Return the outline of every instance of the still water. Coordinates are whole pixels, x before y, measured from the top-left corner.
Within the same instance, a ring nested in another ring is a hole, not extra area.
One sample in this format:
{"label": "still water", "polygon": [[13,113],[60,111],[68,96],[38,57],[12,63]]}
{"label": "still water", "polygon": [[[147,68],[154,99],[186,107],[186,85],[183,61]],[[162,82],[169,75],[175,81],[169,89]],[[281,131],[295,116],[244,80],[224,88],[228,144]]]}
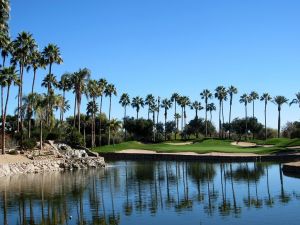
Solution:
{"label": "still water", "polygon": [[120,161],[109,163],[108,168],[104,169],[59,173],[52,173],[41,175],[26,175],[2,178],[0,184],[0,202],[1,206],[0,217],[0,224],[96,224],[151,225],[170,224],[174,225],[235,224],[270,224],[274,225],[279,224],[295,225],[300,223],[300,179],[285,176],[282,172],[280,164],[262,163],[250,163],[216,164],[192,162],[155,162]]}

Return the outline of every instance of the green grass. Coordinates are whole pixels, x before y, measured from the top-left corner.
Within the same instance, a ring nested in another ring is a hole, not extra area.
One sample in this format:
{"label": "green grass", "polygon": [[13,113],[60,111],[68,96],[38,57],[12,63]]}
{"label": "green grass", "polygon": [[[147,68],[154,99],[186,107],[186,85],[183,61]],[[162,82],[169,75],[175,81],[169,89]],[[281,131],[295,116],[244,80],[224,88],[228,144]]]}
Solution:
{"label": "green grass", "polygon": [[[264,147],[243,147],[235,146],[231,145],[231,141],[227,140],[207,139],[201,142],[188,145],[184,145],[180,146],[167,144],[171,142],[167,142],[158,144],[144,144],[136,141],[126,142],[120,144],[95,148],[94,151],[99,152],[115,152],[123,150],[132,149],[151,150],[151,151],[171,153],[178,152],[195,152],[201,154],[213,152],[236,153],[245,153],[268,154],[275,153],[281,151],[291,151],[285,147],[300,146],[300,139],[271,139],[263,142],[257,141],[258,144],[263,144],[273,145],[275,146],[266,148]],[[179,143],[183,141],[177,141],[174,143]]]}

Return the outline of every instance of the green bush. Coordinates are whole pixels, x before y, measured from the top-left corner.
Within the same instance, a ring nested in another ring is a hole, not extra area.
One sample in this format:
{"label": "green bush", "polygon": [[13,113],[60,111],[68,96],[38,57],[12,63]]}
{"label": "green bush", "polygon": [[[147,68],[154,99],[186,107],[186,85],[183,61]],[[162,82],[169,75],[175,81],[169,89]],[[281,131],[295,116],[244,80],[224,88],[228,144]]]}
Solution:
{"label": "green bush", "polygon": [[65,139],[66,143],[70,145],[72,147],[78,146],[82,146],[84,143],[83,136],[77,129],[71,128],[67,130],[67,133]]}
{"label": "green bush", "polygon": [[22,145],[23,149],[30,150],[31,150],[36,147],[37,141],[36,143],[36,139],[32,138],[28,139],[23,140]]}
{"label": "green bush", "polygon": [[47,135],[46,140],[57,140],[55,141],[63,140],[65,136],[65,132],[66,133],[64,128],[54,128],[56,129],[52,129]]}

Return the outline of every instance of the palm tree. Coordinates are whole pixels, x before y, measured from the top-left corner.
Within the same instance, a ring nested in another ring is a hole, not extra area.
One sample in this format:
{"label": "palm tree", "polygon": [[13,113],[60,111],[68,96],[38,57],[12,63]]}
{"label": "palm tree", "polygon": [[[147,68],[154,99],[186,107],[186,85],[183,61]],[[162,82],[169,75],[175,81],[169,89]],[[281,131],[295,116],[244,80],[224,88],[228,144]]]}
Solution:
{"label": "palm tree", "polygon": [[245,138],[247,139],[248,133],[248,126],[247,121],[248,123],[248,115],[247,106],[249,102],[250,104],[251,98],[251,97],[246,94],[243,94],[240,98],[239,102],[244,104],[245,108],[245,119],[246,123],[245,128],[245,136],[246,134]]}
{"label": "palm tree", "polygon": [[[108,121],[110,125],[111,119],[111,101],[112,95],[117,96],[117,92],[116,87],[112,84],[108,84],[104,92],[106,97],[109,97],[109,121]],[[110,145],[111,134],[110,131],[110,127],[109,125],[108,136],[108,145]]]}
{"label": "palm tree", "polygon": [[31,53],[30,58],[28,70],[31,68],[33,69],[33,76],[31,92],[32,94],[34,91],[34,89],[36,77],[36,73],[39,68],[45,68],[44,60],[41,53],[36,49]]}
{"label": "palm tree", "polygon": [[207,105],[206,111],[209,111],[210,113],[210,121],[212,124],[212,112],[215,111],[216,111],[216,107],[214,103],[211,103]]}
{"label": "palm tree", "polygon": [[[2,0],[0,4],[0,8],[1,16],[0,22],[1,38],[1,39],[6,37],[4,36],[9,36],[9,25],[8,23],[10,15],[10,7],[9,0]],[[5,37],[2,37],[3,36]]]}
{"label": "palm tree", "polygon": [[[130,98],[128,94],[127,93],[123,93],[121,96],[120,101],[119,99],[119,104],[122,104],[120,105],[124,108],[124,112],[123,125],[125,122],[125,120],[127,116],[127,112],[126,111],[128,105],[129,107],[130,103]],[[125,141],[127,138],[127,133],[125,128]]]}
{"label": "palm tree", "polygon": [[[55,76],[53,74],[49,74],[43,79],[42,84],[43,87],[47,88],[47,94],[48,100],[50,99],[50,95],[54,94],[54,92],[53,87],[57,87],[58,85],[58,83]],[[48,106],[47,113],[48,111],[47,118],[47,125],[50,126],[50,117],[52,116],[50,112],[50,110],[52,107],[50,104],[50,102],[48,102]]]}
{"label": "palm tree", "polygon": [[200,110],[204,109],[201,104],[200,102],[197,101],[193,102],[190,106],[191,110],[195,110],[195,119],[198,119],[198,111],[202,111]]}
{"label": "palm tree", "polygon": [[233,100],[233,96],[238,93],[238,92],[237,88],[231,85],[227,90],[228,96],[229,94],[230,102],[229,118],[229,127],[230,125],[229,132],[229,140],[231,136],[231,124],[232,108]]}
{"label": "palm tree", "polygon": [[43,93],[43,95],[37,94],[35,98],[35,102],[33,105],[33,110],[34,110],[37,117],[37,121],[39,121],[40,127],[40,149],[42,152],[43,148],[43,124],[47,117],[47,113],[45,109],[47,109],[48,105],[47,95],[46,97]]}
{"label": "palm tree", "polygon": [[96,103],[96,100],[100,95],[101,90],[96,80],[89,80],[87,84],[87,86],[86,93],[87,97],[92,99],[92,102],[88,104],[87,110],[92,117],[92,147],[95,147],[96,133],[95,129],[96,125],[95,119],[97,111],[98,111],[98,107]]}
{"label": "palm tree", "polygon": [[172,101],[168,99],[164,99],[162,102],[161,107],[164,108],[165,112],[164,113],[164,117],[165,119],[164,124],[165,140],[166,142],[167,138],[166,125],[167,119],[167,115],[168,111],[172,106]]}
{"label": "palm tree", "polygon": [[144,101],[141,97],[137,96],[138,97],[134,97],[132,100],[131,106],[134,108],[136,108],[136,118],[138,121],[139,117],[139,112],[141,107],[144,107]]}
{"label": "palm tree", "polygon": [[[80,133],[80,113],[81,101],[82,95],[85,91],[86,86],[88,81],[91,74],[90,70],[86,68],[82,69],[79,69],[79,71],[74,73],[73,80],[73,86],[76,98],[77,111],[78,123],[78,129]],[[75,121],[75,118],[74,119]]]}
{"label": "palm tree", "polygon": [[148,105],[148,121],[150,118],[150,109],[154,104],[155,106],[155,98],[152,94],[148,94],[145,99],[145,105]]}
{"label": "palm tree", "polygon": [[292,106],[290,105],[297,104],[299,107],[300,109],[300,92],[299,92],[295,94],[296,96],[296,98],[291,101],[289,105]]}
{"label": "palm tree", "polygon": [[253,118],[255,118],[255,102],[258,98],[259,100],[259,96],[257,92],[253,91],[252,91],[249,96],[251,98],[249,99],[251,104],[252,101],[253,105]]}
{"label": "palm tree", "polygon": [[175,115],[177,114],[177,106],[180,96],[179,94],[175,92],[176,93],[173,93],[171,97],[171,101],[173,102],[175,111],[174,114],[174,118],[176,126],[176,129],[178,129],[178,127],[176,121]]}
{"label": "palm tree", "polygon": [[[61,77],[61,78],[58,84],[58,87],[61,91],[62,89],[63,95],[63,104],[66,104],[67,100],[66,102],[65,94],[66,92],[71,90],[72,88],[72,83],[71,76],[73,76],[69,73],[64,73]],[[64,120],[64,110],[62,110],[61,113],[60,118],[62,123]]]}
{"label": "palm tree", "polygon": [[[12,67],[2,68],[0,72],[1,80],[1,85],[3,85],[7,87],[6,94],[5,106],[4,111],[2,117],[2,154],[5,154],[5,133],[6,119],[7,109],[10,93],[10,89],[11,85],[20,85],[20,82],[18,78],[17,72],[15,69],[15,67],[11,66]],[[2,101],[3,103],[3,99],[1,99]]]}
{"label": "palm tree", "polygon": [[95,147],[95,116],[98,110],[98,106],[97,103],[93,100],[89,102],[88,101],[87,108],[87,115],[92,117],[91,128],[92,126],[92,147]]}
{"label": "palm tree", "polygon": [[175,117],[176,126],[175,139],[176,141],[177,137],[177,134],[179,125],[179,121],[181,117],[179,113],[176,113],[174,117]]}
{"label": "palm tree", "polygon": [[113,140],[113,145],[115,145],[115,137],[118,132],[121,128],[121,121],[119,121],[116,119],[112,119],[109,124],[110,129],[112,134]]}
{"label": "palm tree", "polygon": [[102,111],[103,95],[105,90],[107,86],[107,82],[106,79],[102,78],[98,81],[98,83],[100,90],[100,98],[99,115],[100,115],[99,118],[99,144],[101,147],[102,139],[102,123],[101,119]]}
{"label": "palm tree", "polygon": [[267,106],[268,102],[272,100],[272,97],[267,93],[263,93],[260,99],[260,101],[264,101],[265,107],[264,113],[265,117],[265,139],[267,139]]}
{"label": "palm tree", "polygon": [[[218,86],[215,90],[215,99],[216,97],[219,101],[219,137],[224,136],[223,132],[224,116],[223,104],[227,99],[227,92],[225,87],[223,86]],[[222,125],[221,115],[223,118],[223,123]]]}
{"label": "palm tree", "polygon": [[17,63],[19,64],[20,82],[18,94],[18,120],[20,123],[18,122],[18,131],[23,130],[23,119],[20,113],[20,109],[22,108],[23,88],[23,79],[24,69],[30,62],[30,56],[32,53],[37,47],[37,46],[34,39],[33,40],[32,34],[26,32],[22,32],[18,34],[17,38],[13,41],[12,46],[13,51],[12,52],[12,61],[15,65]]}
{"label": "palm tree", "polygon": [[42,53],[44,59],[46,64],[49,65],[49,70],[48,74],[52,74],[52,66],[54,63],[59,64],[61,64],[63,61],[61,55],[60,50],[58,46],[54,44],[47,44],[49,45],[45,47]]}
{"label": "palm tree", "polygon": [[[212,98],[212,93],[207,89],[203,90],[200,94],[202,100],[203,98],[205,102],[205,108],[207,109],[208,104],[208,100]],[[205,116],[205,137],[207,137],[208,130],[207,119],[207,111],[206,109]]]}
{"label": "palm tree", "polygon": [[274,98],[272,102],[278,106],[278,138],[280,138],[281,122],[281,113],[282,105],[288,103],[289,100],[283,96],[278,96],[274,97]]}
{"label": "palm tree", "polygon": [[182,121],[181,129],[183,130],[183,124],[185,128],[186,124],[186,118],[187,120],[186,108],[188,105],[189,107],[191,103],[189,97],[186,96],[182,96],[181,98],[180,96],[179,103],[182,109],[182,114],[181,118],[182,117],[181,121]]}

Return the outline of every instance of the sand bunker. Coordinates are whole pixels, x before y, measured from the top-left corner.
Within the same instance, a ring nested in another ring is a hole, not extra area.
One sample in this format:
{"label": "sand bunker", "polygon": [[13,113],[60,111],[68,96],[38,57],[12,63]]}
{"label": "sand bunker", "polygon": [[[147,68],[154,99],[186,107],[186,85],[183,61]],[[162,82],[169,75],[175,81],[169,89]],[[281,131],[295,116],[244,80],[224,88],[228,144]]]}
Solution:
{"label": "sand bunker", "polygon": [[194,143],[192,142],[182,142],[178,143],[167,143],[165,144],[176,146],[181,146],[190,145]]}
{"label": "sand bunker", "polygon": [[231,145],[242,147],[256,147],[257,145],[258,144],[247,142],[232,142]]}

